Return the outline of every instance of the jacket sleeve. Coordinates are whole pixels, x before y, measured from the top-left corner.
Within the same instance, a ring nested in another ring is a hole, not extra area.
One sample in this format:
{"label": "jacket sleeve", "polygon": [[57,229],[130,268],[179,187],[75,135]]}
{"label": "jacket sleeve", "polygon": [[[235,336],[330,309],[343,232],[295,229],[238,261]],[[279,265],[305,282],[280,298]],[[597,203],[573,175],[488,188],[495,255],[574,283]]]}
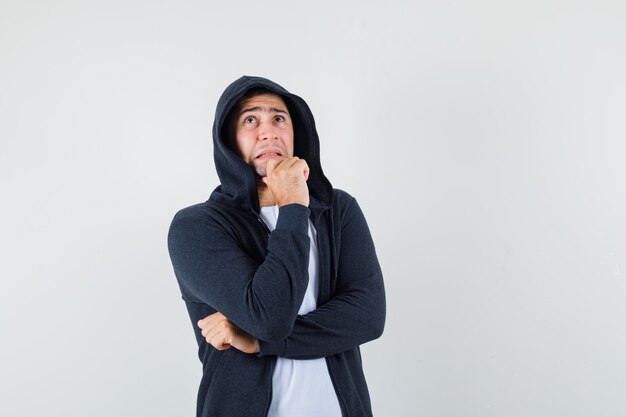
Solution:
{"label": "jacket sleeve", "polygon": [[335,295],[327,302],[308,314],[298,316],[291,332],[285,339],[273,342],[259,339],[260,351],[257,356],[275,355],[295,359],[308,359],[328,356],[348,350],[379,337],[383,333],[386,311],[385,295],[382,272],[378,262],[370,232],[363,214],[356,202],[353,198],[342,221],[341,232],[341,244],[337,277],[337,287]]}
{"label": "jacket sleeve", "polygon": [[173,219],[168,233],[168,248],[175,273],[184,299],[205,303],[226,317],[249,334],[269,342],[282,340],[291,332],[308,283],[308,257],[310,242],[307,231],[310,209],[297,203],[280,207],[278,222],[268,241],[268,253],[264,261],[260,264],[249,256],[239,245],[236,240],[219,222],[208,216],[198,215],[197,210],[182,209]]}

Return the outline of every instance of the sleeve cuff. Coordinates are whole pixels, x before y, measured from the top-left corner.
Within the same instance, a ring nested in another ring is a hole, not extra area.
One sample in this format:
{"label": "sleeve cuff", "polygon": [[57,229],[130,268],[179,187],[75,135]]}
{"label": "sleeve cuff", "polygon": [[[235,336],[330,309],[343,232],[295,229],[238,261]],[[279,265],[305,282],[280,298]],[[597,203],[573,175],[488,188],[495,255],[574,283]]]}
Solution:
{"label": "sleeve cuff", "polygon": [[284,356],[286,348],[286,339],[277,342],[271,343],[260,340],[258,340],[259,346],[259,352],[257,353],[257,357],[270,356]]}
{"label": "sleeve cuff", "polygon": [[275,229],[288,229],[307,234],[308,232],[308,220],[310,213],[310,209],[304,205],[298,204],[290,204],[279,207],[279,215]]}

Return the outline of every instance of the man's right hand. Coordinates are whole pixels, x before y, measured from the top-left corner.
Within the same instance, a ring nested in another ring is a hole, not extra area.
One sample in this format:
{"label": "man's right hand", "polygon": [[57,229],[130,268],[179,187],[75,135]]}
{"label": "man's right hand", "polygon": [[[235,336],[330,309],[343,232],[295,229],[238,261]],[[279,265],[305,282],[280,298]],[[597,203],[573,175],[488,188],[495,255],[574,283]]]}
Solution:
{"label": "man's right hand", "polygon": [[295,157],[292,157],[281,160],[277,159],[269,159],[266,166],[267,176],[262,178],[263,182],[267,185],[276,203],[280,207],[289,204],[301,204],[308,207],[309,203],[309,193],[306,181],[309,175],[309,168],[305,160]]}
{"label": "man's right hand", "polygon": [[197,322],[198,327],[201,329],[201,333],[208,343],[218,350],[225,350],[231,347],[231,346],[245,353],[255,353],[259,352],[259,345],[258,341],[255,337],[250,335],[238,327],[218,311]]}

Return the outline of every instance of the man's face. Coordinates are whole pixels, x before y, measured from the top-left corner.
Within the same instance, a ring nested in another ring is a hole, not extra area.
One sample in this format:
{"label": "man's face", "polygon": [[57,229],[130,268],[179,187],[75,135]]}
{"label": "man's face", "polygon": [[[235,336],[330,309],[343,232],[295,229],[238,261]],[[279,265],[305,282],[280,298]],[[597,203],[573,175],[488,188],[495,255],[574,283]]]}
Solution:
{"label": "man's face", "polygon": [[238,153],[245,162],[253,166],[257,174],[262,177],[266,176],[266,164],[269,159],[283,159],[293,156],[293,124],[286,105],[280,96],[273,94],[260,94],[244,100],[239,105],[238,112],[235,116],[235,142]]}

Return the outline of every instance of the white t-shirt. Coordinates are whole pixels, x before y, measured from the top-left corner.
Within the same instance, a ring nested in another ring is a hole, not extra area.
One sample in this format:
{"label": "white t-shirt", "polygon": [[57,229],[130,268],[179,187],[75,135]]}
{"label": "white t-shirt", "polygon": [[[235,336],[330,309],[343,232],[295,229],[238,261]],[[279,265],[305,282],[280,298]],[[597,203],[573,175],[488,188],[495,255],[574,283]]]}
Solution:
{"label": "white t-shirt", "polygon": [[[278,357],[273,375],[272,396],[268,417],[338,417],[342,416],[337,396],[331,381],[325,358],[298,360]],[[315,310],[319,284],[319,276],[317,267],[318,253],[316,242],[316,231],[310,219],[308,232],[311,243],[310,247],[308,271],[309,279],[304,299],[297,314],[302,315]],[[279,211],[278,206],[261,207],[260,214],[270,230],[274,230],[278,217]]]}

